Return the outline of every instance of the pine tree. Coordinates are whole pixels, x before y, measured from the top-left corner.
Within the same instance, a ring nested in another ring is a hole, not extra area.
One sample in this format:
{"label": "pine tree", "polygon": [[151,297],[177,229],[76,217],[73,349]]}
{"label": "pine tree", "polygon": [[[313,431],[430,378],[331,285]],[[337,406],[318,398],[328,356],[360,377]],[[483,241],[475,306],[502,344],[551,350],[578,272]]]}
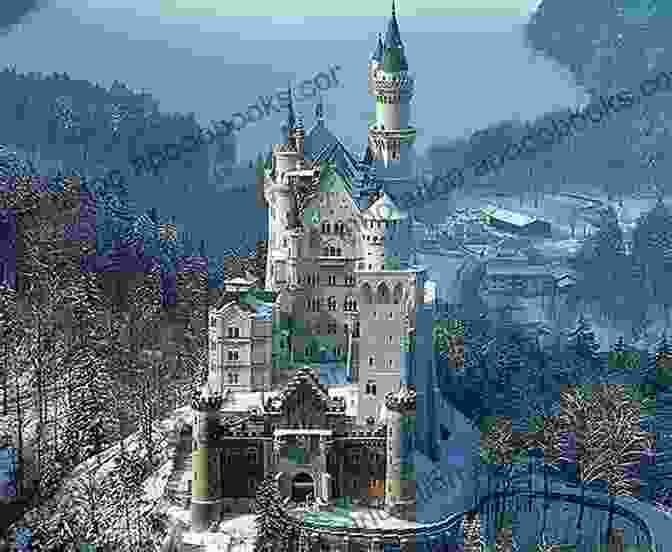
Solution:
{"label": "pine tree", "polygon": [[519,335],[513,334],[507,340],[500,349],[498,353],[497,365],[498,383],[505,389],[509,389],[514,375],[518,373],[523,369],[524,365]]}
{"label": "pine tree", "polygon": [[277,494],[274,489],[276,484],[274,478],[274,474],[270,474],[258,485],[253,510],[255,516],[256,536],[254,548],[255,552],[264,552],[269,544],[274,544],[275,531],[274,526],[273,515],[276,511],[274,507],[274,502],[279,503]]}
{"label": "pine tree", "polygon": [[639,219],[633,234],[633,260],[641,267],[645,281],[653,298],[661,299],[667,288],[665,270],[665,257],[661,254],[672,247],[672,214],[660,198],[654,208]]}
{"label": "pine tree", "polygon": [[586,383],[593,381],[600,368],[598,355],[599,347],[594,333],[589,322],[581,314],[574,329],[569,333],[568,338],[567,350],[570,375],[574,380],[572,383]]}

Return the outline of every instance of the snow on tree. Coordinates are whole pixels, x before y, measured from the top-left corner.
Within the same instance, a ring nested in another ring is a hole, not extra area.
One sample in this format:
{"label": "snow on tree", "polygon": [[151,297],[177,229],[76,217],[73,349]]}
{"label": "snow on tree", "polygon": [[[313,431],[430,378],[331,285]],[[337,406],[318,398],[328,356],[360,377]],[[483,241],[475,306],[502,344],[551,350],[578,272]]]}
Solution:
{"label": "snow on tree", "polygon": [[639,219],[633,233],[633,245],[632,249],[633,261],[640,266],[643,274],[644,280],[653,298],[662,298],[669,290],[665,268],[665,257],[662,253],[672,248],[672,215],[668,207],[659,199],[654,208]]}
{"label": "snow on tree", "polygon": [[570,383],[575,384],[586,383],[594,380],[595,376],[601,372],[600,359],[598,355],[599,347],[595,334],[590,324],[581,313],[574,329],[570,331],[568,335],[566,351],[567,367],[569,371]]}
{"label": "snow on tree", "polygon": [[[559,416],[545,417],[543,431],[535,433],[531,440],[535,446],[542,448],[545,456],[555,463],[559,461],[576,468],[577,476],[582,488],[582,500],[587,485],[595,481],[607,481],[611,497],[618,495],[636,496],[640,485],[639,476],[632,471],[655,446],[655,435],[640,428],[641,414],[639,403],[625,385],[620,384],[568,385],[561,392],[561,410]],[[576,528],[581,529],[584,509],[582,504]]]}

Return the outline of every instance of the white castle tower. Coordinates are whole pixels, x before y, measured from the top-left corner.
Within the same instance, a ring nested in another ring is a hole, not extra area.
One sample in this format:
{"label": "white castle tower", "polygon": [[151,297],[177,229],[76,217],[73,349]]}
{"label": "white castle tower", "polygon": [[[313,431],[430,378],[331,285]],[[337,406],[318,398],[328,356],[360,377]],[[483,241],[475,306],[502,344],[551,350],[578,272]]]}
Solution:
{"label": "white castle tower", "polygon": [[414,90],[414,79],[408,72],[408,65],[400,35],[396,15],[394,0],[384,43],[379,36],[376,49],[370,60],[368,83],[369,93],[376,98],[376,112],[375,121],[369,125],[368,142],[373,155],[379,181],[385,183],[386,189],[396,197],[409,190],[415,178],[414,159],[415,155],[413,146],[416,136],[416,129],[410,126],[410,104]]}

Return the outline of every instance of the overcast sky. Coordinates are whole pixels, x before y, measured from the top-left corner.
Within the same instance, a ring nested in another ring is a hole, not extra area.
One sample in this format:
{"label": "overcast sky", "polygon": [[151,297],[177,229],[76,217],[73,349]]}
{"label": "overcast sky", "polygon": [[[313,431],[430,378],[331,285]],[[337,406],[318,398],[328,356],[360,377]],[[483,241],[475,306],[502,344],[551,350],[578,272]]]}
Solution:
{"label": "overcast sky", "polygon": [[[320,3],[307,1],[283,3],[272,0],[249,2],[227,2],[212,0],[45,0],[46,4],[0,37],[0,65],[16,65],[18,72],[68,72],[73,79],[85,79],[109,87],[116,78],[135,90],[146,90],[159,100],[161,111],[193,112],[203,126],[245,109],[262,94],[270,95],[289,81],[301,81],[338,64],[341,88],[327,92],[329,127],[359,154],[365,145],[368,114],[374,111],[374,99],[367,95],[366,68],[379,31],[384,33],[392,2],[375,0]],[[464,136],[482,127],[509,118],[531,119],[551,109],[576,105],[585,97],[566,70],[534,55],[524,43],[524,27],[531,9],[526,0],[458,0],[445,9],[445,0],[414,2],[400,0],[397,4],[398,20],[410,67],[417,80],[411,118],[419,130],[418,151],[422,151],[434,140]],[[282,114],[249,126],[240,133],[241,158],[249,159],[278,141]],[[313,105],[301,104],[307,127],[312,123]],[[285,16],[269,11],[290,4]],[[319,12],[326,4],[332,13]]]}

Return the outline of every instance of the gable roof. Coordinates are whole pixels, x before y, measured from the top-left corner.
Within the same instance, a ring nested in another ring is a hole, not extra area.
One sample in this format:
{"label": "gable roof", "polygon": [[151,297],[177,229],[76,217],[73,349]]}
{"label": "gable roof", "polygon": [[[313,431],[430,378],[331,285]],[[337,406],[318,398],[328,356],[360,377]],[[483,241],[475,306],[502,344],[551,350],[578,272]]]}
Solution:
{"label": "gable roof", "polygon": [[304,366],[298,370],[282,391],[276,397],[269,399],[267,412],[278,414],[282,413],[289,401],[302,386],[308,386],[312,395],[322,407],[324,411],[332,413],[345,413],[345,403],[344,399],[337,397],[333,398],[329,396],[327,389],[324,385],[319,382],[319,378],[310,366]]}
{"label": "gable roof", "polygon": [[325,126],[323,117],[318,117],[316,121],[306,135],[304,141],[304,154],[307,159],[314,159],[323,149],[332,147],[338,140],[336,136]]}
{"label": "gable roof", "polygon": [[351,181],[359,178],[360,174],[359,166],[360,164],[352,155],[339,139],[335,139],[335,143],[324,147],[311,158],[313,162],[320,165],[325,162],[335,165],[336,172],[343,177]]}

